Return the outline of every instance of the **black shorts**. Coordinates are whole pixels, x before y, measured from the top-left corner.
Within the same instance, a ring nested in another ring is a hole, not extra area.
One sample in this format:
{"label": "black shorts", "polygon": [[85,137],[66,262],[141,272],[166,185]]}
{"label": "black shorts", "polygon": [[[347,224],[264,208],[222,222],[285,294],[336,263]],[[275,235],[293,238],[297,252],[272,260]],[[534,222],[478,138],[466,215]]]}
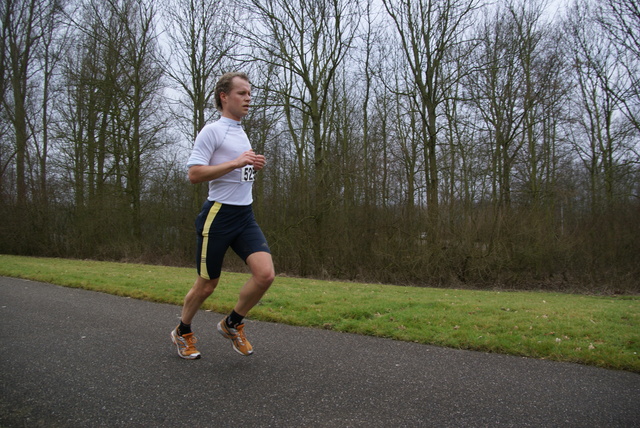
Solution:
{"label": "black shorts", "polygon": [[256,252],[271,252],[263,233],[255,220],[251,205],[247,206],[241,206],[227,205],[207,200],[196,220],[197,246],[196,262],[198,275],[206,279],[215,279],[220,277],[223,259],[228,248],[231,247],[246,264],[247,257]]}

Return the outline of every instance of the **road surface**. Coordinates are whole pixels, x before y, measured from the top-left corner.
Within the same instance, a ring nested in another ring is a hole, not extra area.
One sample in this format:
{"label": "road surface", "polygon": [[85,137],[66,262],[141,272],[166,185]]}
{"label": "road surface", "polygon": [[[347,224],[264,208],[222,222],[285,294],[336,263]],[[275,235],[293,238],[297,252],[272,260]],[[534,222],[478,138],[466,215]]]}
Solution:
{"label": "road surface", "polygon": [[169,336],[179,317],[180,307],[24,280],[0,277],[0,322],[2,374],[0,380],[0,427],[17,427],[375,427],[640,427],[640,374],[565,363],[450,349],[329,331],[247,320],[246,332],[255,349],[254,356],[244,357],[233,351],[230,344],[214,330],[221,314],[201,311],[193,322],[202,359],[190,361],[179,358]]}

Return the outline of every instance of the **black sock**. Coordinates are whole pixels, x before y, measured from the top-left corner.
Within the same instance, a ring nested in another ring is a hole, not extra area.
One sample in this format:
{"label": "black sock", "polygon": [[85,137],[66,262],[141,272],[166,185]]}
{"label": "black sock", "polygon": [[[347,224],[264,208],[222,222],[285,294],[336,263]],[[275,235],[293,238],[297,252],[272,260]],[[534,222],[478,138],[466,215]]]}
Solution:
{"label": "black sock", "polygon": [[232,310],[231,314],[226,318],[226,322],[227,326],[233,328],[237,328],[238,325],[242,323],[242,322],[244,318],[245,317]]}
{"label": "black sock", "polygon": [[180,320],[180,324],[178,327],[178,335],[182,336],[185,334],[187,334],[192,333],[191,328],[191,324],[185,324],[181,321]]}

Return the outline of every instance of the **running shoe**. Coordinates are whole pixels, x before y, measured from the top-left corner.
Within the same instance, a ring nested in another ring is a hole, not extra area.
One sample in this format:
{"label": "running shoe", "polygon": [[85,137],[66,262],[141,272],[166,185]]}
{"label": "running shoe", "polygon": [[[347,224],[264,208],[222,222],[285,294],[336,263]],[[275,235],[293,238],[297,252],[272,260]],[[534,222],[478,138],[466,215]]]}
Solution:
{"label": "running shoe", "polygon": [[200,352],[195,348],[195,344],[197,340],[193,333],[185,334],[181,336],[177,334],[177,326],[176,329],[172,330],[171,335],[172,342],[176,345],[178,353],[181,358],[188,359],[199,359],[201,356]]}
{"label": "running shoe", "polygon": [[251,355],[253,352],[252,346],[246,338],[244,331],[244,324],[240,324],[235,328],[228,327],[226,323],[226,318],[218,323],[217,328],[218,332],[224,337],[231,340],[234,350],[242,355],[247,356]]}

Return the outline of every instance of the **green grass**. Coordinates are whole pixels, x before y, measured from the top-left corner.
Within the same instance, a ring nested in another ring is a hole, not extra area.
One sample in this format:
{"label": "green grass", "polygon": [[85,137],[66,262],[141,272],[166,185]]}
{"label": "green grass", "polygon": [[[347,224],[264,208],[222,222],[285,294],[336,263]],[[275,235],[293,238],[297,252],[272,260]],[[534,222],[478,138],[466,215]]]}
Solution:
{"label": "green grass", "polygon": [[[388,285],[350,283],[294,278],[278,276],[267,294],[249,315],[251,319],[280,322],[293,325],[314,327],[454,348],[491,352],[578,363],[640,373],[640,296],[597,296],[534,292],[507,292],[405,287]],[[80,260],[23,257],[0,255],[0,275],[29,279],[152,301],[180,305],[195,278],[194,269]],[[224,313],[234,306],[238,291],[249,275],[224,272],[219,287],[202,308]]]}

